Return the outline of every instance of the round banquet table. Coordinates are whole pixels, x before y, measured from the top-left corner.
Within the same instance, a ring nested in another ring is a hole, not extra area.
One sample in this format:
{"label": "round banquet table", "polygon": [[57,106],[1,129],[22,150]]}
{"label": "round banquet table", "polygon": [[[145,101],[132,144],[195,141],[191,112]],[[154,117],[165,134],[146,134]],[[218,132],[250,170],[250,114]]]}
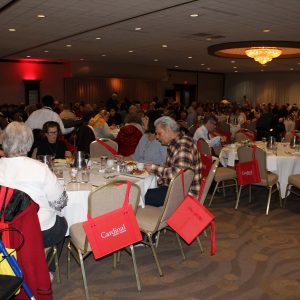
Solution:
{"label": "round banquet table", "polygon": [[144,207],[144,198],[146,193],[149,188],[153,188],[157,187],[157,182],[156,177],[152,175],[144,176],[125,175],[117,174],[115,177],[107,179],[104,178],[104,172],[97,167],[92,167],[90,174],[90,179],[88,183],[82,183],[80,179],[80,173],[78,177],[78,182],[70,182],[69,167],[62,165],[58,166],[54,166],[54,170],[60,169],[63,174],[63,177],[59,179],[60,183],[65,187],[68,197],[68,201],[67,206],[59,213],[66,218],[69,227],[74,224],[87,220],[88,204],[88,196],[91,191],[112,181],[119,180],[129,180],[139,186],[141,190],[141,195],[139,203],[139,206]]}
{"label": "round banquet table", "polygon": [[[294,149],[290,149],[289,143],[277,143],[277,151],[270,150],[266,148],[266,143],[262,142],[256,142],[256,145],[266,151],[267,155],[267,170],[278,175],[279,182],[281,191],[281,197],[284,198],[288,181],[288,176],[295,174],[300,174],[300,151],[295,151]],[[222,149],[219,156],[221,164],[226,167],[227,166],[235,166],[235,161],[238,160],[237,153],[237,148],[242,144],[236,143],[234,144],[228,145]]]}

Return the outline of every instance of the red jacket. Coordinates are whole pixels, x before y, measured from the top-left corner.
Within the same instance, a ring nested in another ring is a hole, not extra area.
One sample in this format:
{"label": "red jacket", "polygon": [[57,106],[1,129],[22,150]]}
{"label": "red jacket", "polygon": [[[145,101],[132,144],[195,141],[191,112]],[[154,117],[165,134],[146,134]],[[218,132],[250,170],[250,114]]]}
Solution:
{"label": "red jacket", "polygon": [[131,155],[134,153],[138,143],[141,138],[143,134],[136,126],[132,125],[129,124],[122,127],[121,128],[117,136],[116,140],[118,144],[118,152],[120,155],[127,156]]}
{"label": "red jacket", "polygon": [[[50,278],[44,251],[44,247],[40,225],[37,214],[38,208],[38,204],[33,203],[11,221],[6,223],[8,228],[15,228],[22,232],[24,239],[24,244],[21,249],[17,253],[17,261],[20,266],[24,276],[24,279],[30,288],[33,294],[37,300],[53,300]],[[10,245],[5,244],[6,247],[16,248],[20,243],[20,235],[9,233]],[[24,299],[29,300],[23,289],[21,289],[20,295],[17,295],[16,299]]]}

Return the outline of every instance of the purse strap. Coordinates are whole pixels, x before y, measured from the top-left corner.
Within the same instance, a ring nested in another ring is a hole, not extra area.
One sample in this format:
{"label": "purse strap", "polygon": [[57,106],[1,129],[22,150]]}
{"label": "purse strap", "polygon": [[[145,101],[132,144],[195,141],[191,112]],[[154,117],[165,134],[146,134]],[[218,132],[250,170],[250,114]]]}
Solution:
{"label": "purse strap", "polygon": [[14,189],[3,186],[1,186],[0,193],[0,208],[1,206],[0,213],[0,218],[1,222],[4,222],[4,213],[7,206],[13,194],[14,190]]}
{"label": "purse strap", "polygon": [[180,171],[182,182],[183,196],[184,198],[185,196],[185,187],[184,174],[184,170],[182,169],[180,169]]}
{"label": "purse strap", "polygon": [[112,147],[100,139],[97,138],[96,141],[104,147],[113,155],[118,155],[118,152]]}
{"label": "purse strap", "polygon": [[127,208],[129,204],[129,196],[132,184],[132,182],[128,180],[126,181],[127,185],[125,193],[125,196],[123,204],[123,208]]}

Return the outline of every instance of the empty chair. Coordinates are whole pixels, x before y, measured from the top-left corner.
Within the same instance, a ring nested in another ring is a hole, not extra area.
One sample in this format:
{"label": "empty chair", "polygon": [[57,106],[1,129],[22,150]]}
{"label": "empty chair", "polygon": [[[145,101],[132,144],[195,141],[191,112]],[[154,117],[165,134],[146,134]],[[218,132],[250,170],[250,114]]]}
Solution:
{"label": "empty chair", "polygon": [[[260,148],[256,148],[256,158],[258,162],[261,180],[261,182],[253,184],[253,185],[266,187],[268,190],[268,197],[267,202],[266,215],[268,215],[270,206],[271,196],[273,192],[278,191],[279,193],[280,207],[281,205],[281,201],[280,186],[278,180],[278,175],[267,171],[266,164],[266,152]],[[246,146],[242,146],[237,149],[238,156],[239,162],[245,162],[253,160],[252,147]],[[240,185],[237,199],[235,209],[239,208],[238,207],[241,192],[243,185]],[[251,203],[251,185],[249,185],[249,198]],[[272,189],[275,185],[276,189]]]}
{"label": "empty chair", "polygon": [[[122,207],[123,205],[126,188],[127,186],[126,181],[115,181],[98,188],[90,193],[88,199],[88,212],[91,216],[93,218],[109,212]],[[84,260],[92,251],[88,242],[86,234],[82,225],[82,223],[76,223],[71,226],[69,231],[70,237],[68,245],[68,278],[70,278],[70,270],[71,254],[79,265],[80,263],[84,286],[86,299],[89,299],[89,295],[84,265]],[[136,211],[138,203],[140,199],[140,187],[132,182],[132,185],[129,196],[129,203],[131,203],[133,210]],[[130,247],[138,290],[140,291],[141,289],[139,277],[136,265],[134,248],[131,244]]]}
{"label": "empty chair", "polygon": [[201,194],[200,201],[203,205],[204,204],[209,190],[212,182],[214,178],[217,168],[219,164],[219,159],[216,159],[213,163],[211,167],[207,177],[205,178],[205,182],[203,188],[201,184]]}
{"label": "empty chair", "polygon": [[[177,174],[171,181],[169,185],[165,200],[164,205],[160,207],[156,207],[148,205],[145,206],[145,208],[138,208],[137,215],[137,220],[141,231],[145,233],[148,241],[142,241],[151,247],[152,253],[154,257],[160,276],[163,276],[163,274],[152,239],[153,235],[168,227],[166,223],[167,220],[184,199],[188,192],[194,176],[194,171],[188,168],[189,169],[184,170],[184,192],[183,190],[181,173]],[[184,256],[179,236],[176,234],[183,258]]]}
{"label": "empty chair", "polygon": [[[93,158],[99,157],[102,156],[106,156],[109,158],[114,158],[118,151],[118,144],[112,140],[108,139],[101,138],[90,143],[90,157]],[[104,145],[99,142],[102,142],[108,145],[107,149]],[[112,147],[112,151],[111,149]]]}
{"label": "empty chair", "polygon": [[[220,183],[222,183],[223,196],[225,197],[225,188],[234,186],[236,190],[236,196],[238,192],[238,187],[237,182],[236,173],[235,169],[228,167],[218,167],[215,172],[214,180],[216,183],[216,184],[209,202],[209,207],[211,206],[214,196],[216,192],[219,187]],[[235,183],[231,184],[226,184],[224,183],[229,181],[233,181]]]}
{"label": "empty chair", "polygon": [[300,197],[300,192],[293,190],[292,187],[298,188],[296,189],[300,190],[300,174],[293,174],[295,175],[290,175],[288,178],[288,184],[287,184],[285,196],[283,208],[284,207],[286,206],[287,196],[289,192],[290,192]]}

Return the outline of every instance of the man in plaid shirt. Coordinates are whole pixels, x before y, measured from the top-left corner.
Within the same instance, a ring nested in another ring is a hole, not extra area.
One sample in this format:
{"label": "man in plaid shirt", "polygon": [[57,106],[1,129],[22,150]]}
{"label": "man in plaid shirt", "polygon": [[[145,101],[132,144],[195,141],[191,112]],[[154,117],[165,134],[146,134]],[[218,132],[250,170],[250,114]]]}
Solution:
{"label": "man in plaid shirt", "polygon": [[164,145],[168,145],[166,162],[164,166],[161,166],[153,164],[146,164],[145,169],[150,173],[157,175],[158,179],[158,188],[148,190],[145,196],[145,205],[160,206],[163,206],[169,183],[173,177],[182,169],[189,167],[193,169],[195,173],[189,192],[192,195],[197,198],[200,190],[200,171],[201,167],[200,156],[198,152],[197,147],[192,138],[181,134],[178,124],[172,118],[164,116],[156,120],[155,123],[157,139]]}

